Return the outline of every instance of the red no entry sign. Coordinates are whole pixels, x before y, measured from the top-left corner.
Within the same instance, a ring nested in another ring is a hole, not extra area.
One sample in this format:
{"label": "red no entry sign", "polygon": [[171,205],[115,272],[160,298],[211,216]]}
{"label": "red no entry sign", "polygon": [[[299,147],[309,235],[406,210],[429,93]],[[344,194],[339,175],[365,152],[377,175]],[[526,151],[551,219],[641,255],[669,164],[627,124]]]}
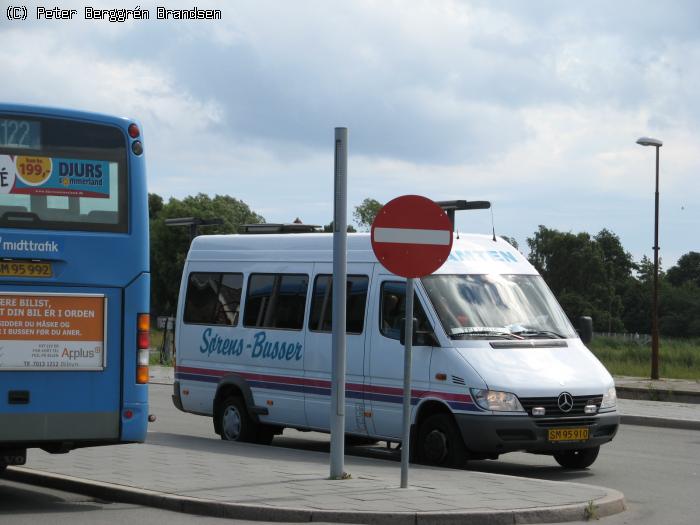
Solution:
{"label": "red no entry sign", "polygon": [[416,278],[431,274],[439,268],[448,258],[452,245],[452,224],[445,211],[428,198],[415,195],[406,195],[394,199],[385,205],[376,216],[371,229],[371,239],[373,251],[381,264],[394,274],[409,278]]}

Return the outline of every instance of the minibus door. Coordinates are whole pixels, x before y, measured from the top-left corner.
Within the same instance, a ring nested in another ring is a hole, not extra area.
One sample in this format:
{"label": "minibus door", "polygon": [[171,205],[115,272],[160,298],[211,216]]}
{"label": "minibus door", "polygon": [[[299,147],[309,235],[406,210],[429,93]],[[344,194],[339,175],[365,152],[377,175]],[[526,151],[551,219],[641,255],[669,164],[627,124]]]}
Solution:
{"label": "minibus door", "polygon": [[[332,371],[332,297],[329,285],[332,281],[332,265],[327,263],[315,264],[309,323],[306,339],[306,351],[304,355],[305,381],[307,385],[305,392],[305,402],[307,420],[309,427],[326,430],[330,428],[331,375]],[[364,415],[366,411],[363,391],[364,381],[365,338],[370,324],[365,317],[369,285],[373,267],[372,263],[352,264],[348,265],[346,355],[346,396],[345,429],[348,433],[363,435],[367,433]]]}
{"label": "minibus door", "polygon": [[[376,275],[374,288],[371,295],[372,310],[370,314],[372,322],[368,325],[371,341],[369,353],[365,397],[371,401],[371,424],[374,430],[373,435],[381,437],[398,439],[402,434],[403,388],[404,370],[404,347],[400,342],[400,334],[405,328],[405,282],[394,275]],[[414,329],[420,332],[427,332],[428,336],[421,335],[414,342],[412,353],[412,405],[415,406],[415,397],[417,392],[429,390],[430,380],[429,372],[432,349],[429,342],[435,338],[417,290],[414,299],[414,319],[418,320]],[[378,272],[383,270],[378,267]]]}

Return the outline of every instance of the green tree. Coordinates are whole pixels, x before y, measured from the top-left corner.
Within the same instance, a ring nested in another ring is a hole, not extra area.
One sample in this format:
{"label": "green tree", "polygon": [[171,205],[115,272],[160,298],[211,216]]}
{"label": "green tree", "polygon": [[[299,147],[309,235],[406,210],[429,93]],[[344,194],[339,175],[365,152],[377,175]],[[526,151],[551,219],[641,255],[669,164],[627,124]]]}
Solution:
{"label": "green tree", "polygon": [[499,235],[501,238],[510,244],[518,251],[519,247],[517,240],[513,237],[508,236],[504,235]]}
{"label": "green tree", "polygon": [[356,206],[352,216],[361,231],[368,231],[370,228],[377,214],[384,205],[374,199],[369,198],[365,198],[360,205]]}
{"label": "green tree", "polygon": [[693,282],[700,287],[700,252],[691,251],[681,256],[676,265],[672,267],[667,271],[666,275],[671,284],[675,286],[680,286],[689,282]]}
{"label": "green tree", "polygon": [[700,336],[700,253],[692,251],[680,257],[676,265],[670,268],[663,276],[660,284],[659,311],[659,328],[662,335],[681,337]]}
{"label": "green tree", "polygon": [[595,238],[584,232],[576,234],[559,231],[540,226],[534,236],[526,240],[530,250],[529,260],[536,267],[557,297],[564,310],[572,321],[583,315],[590,315],[593,319],[596,330],[603,331],[619,331],[624,329],[622,318],[623,312],[621,295],[625,289],[623,282],[631,277],[632,258],[622,248],[617,237],[607,230],[602,230]]}
{"label": "green tree", "polygon": [[[334,231],[334,221],[332,221],[328,224],[323,226],[323,233],[333,233]],[[347,233],[356,233],[357,231],[352,225],[348,224],[346,229]]]}
{"label": "green tree", "polygon": [[667,280],[663,280],[660,286],[659,297],[659,330],[662,335],[677,337],[695,337],[700,336],[700,287],[692,281],[686,282],[679,286],[674,286]]}
{"label": "green tree", "polygon": [[633,271],[637,268],[630,253],[625,251],[618,236],[604,228],[593,238],[602,251],[602,260],[606,275],[607,297],[607,314],[608,322],[607,331],[613,331],[613,323],[616,331],[625,328],[622,319],[624,315],[624,304],[623,299],[627,292],[627,289],[634,285]]}
{"label": "green tree", "polygon": [[148,199],[149,219],[153,219],[162,211],[164,204],[162,197],[154,193],[148,193]]}
{"label": "green tree", "polygon": [[[154,314],[170,315],[175,313],[183,265],[190,245],[190,232],[188,227],[170,227],[165,224],[167,218],[194,217],[205,219],[219,218],[223,220],[223,225],[204,227],[198,234],[219,234],[236,233],[242,224],[258,223],[265,222],[263,217],[251,211],[247,204],[230,196],[217,195],[213,198],[201,193],[194,196],[189,196],[182,200],[171,198],[150,221],[151,247],[151,307]],[[149,208],[152,200],[156,204],[158,199],[149,197]]]}

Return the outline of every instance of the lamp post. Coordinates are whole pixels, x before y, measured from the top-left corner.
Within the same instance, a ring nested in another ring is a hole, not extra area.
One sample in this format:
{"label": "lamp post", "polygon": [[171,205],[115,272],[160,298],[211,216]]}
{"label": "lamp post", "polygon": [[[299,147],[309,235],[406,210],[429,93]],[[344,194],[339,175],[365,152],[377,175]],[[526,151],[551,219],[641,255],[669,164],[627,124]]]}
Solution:
{"label": "lamp post", "polygon": [[656,172],[655,195],[655,211],[654,234],[654,273],[652,303],[652,348],[651,371],[651,379],[659,379],[659,369],[658,365],[659,357],[659,341],[658,318],[658,286],[659,264],[659,250],[658,235],[659,213],[659,150],[662,145],[662,141],[657,139],[646,137],[642,137],[637,140],[637,144],[644,146],[652,146],[656,148]]}

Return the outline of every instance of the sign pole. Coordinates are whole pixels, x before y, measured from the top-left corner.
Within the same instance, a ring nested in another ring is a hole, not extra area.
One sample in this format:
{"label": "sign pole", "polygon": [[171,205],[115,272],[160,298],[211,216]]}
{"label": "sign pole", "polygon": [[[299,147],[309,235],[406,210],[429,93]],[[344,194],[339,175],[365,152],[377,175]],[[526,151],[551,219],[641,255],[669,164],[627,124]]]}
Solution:
{"label": "sign pole", "polygon": [[449,257],[453,241],[453,225],[445,211],[433,201],[424,197],[415,195],[404,195],[389,202],[379,211],[372,224],[371,233],[371,240],[373,252],[382,266],[396,275],[406,278],[405,314],[404,386],[403,395],[403,432],[401,448],[401,488],[407,488],[409,459],[411,446],[410,441],[411,417],[411,376],[413,333],[414,289],[414,279],[429,275],[436,271]]}
{"label": "sign pole", "polygon": [[403,406],[403,438],[401,446],[401,488],[407,488],[408,484],[409,456],[410,446],[410,427],[411,405],[411,376],[412,354],[413,330],[413,312],[414,278],[407,278],[406,285],[405,312],[405,342],[404,365]]}
{"label": "sign pole", "polygon": [[348,132],[347,128],[335,128],[335,161],[333,247],[332,312],[332,364],[330,430],[331,430],[330,464],[330,479],[343,479],[346,475],[344,471],[345,390],[346,358],[346,307],[347,239],[347,146]]}

